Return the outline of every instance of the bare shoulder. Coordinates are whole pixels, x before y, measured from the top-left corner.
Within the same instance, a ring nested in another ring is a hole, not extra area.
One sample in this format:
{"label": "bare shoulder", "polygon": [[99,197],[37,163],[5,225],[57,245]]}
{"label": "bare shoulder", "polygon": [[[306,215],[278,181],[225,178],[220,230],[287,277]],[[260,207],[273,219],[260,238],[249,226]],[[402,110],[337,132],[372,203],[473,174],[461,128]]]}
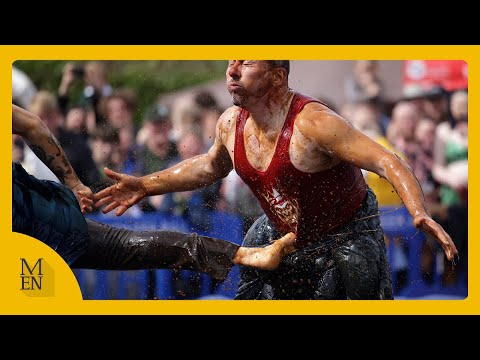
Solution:
{"label": "bare shoulder", "polygon": [[237,106],[232,106],[224,111],[220,116],[217,123],[215,144],[220,145],[222,144],[228,147],[234,138],[235,132],[235,128],[236,120],[239,114],[240,110]]}
{"label": "bare shoulder", "polygon": [[340,127],[350,126],[349,122],[338,114],[323,104],[313,102],[307,104],[299,114],[295,122],[295,127],[303,133],[309,133],[314,130],[319,131],[323,133],[332,131]]}
{"label": "bare shoulder", "polygon": [[224,111],[222,115],[219,118],[217,125],[220,132],[224,132],[229,133],[235,127],[236,121],[240,112],[240,108],[236,106],[232,106]]}

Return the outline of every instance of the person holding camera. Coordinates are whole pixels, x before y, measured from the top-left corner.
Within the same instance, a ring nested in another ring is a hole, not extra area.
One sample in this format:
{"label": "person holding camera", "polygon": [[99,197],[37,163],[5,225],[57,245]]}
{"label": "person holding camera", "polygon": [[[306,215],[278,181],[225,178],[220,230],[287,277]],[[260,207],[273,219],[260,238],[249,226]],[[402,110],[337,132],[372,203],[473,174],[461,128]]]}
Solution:
{"label": "person holding camera", "polygon": [[66,115],[69,107],[70,97],[70,92],[73,85],[77,79],[84,82],[84,87],[80,104],[85,105],[88,111],[87,122],[87,128],[89,132],[93,131],[98,123],[102,121],[99,113],[97,109],[97,105],[101,98],[112,94],[112,86],[108,83],[107,74],[104,62],[94,61],[90,61],[82,65],[69,62],[64,67],[62,77],[58,90],[58,103],[63,114]]}

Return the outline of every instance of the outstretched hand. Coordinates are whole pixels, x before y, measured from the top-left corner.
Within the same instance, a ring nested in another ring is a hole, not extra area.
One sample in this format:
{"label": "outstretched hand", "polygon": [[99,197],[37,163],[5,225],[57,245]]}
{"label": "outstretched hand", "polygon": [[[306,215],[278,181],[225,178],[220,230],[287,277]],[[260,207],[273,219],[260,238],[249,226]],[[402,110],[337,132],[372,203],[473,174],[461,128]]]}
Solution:
{"label": "outstretched hand", "polygon": [[88,187],[83,184],[84,183],[79,182],[79,183],[72,187],[71,189],[75,195],[80,206],[81,212],[85,214],[86,213],[91,213],[93,208],[93,198],[94,198],[92,190]]}
{"label": "outstretched hand", "polygon": [[458,251],[456,247],[451,238],[441,225],[436,222],[430,217],[426,216],[414,218],[414,223],[415,227],[424,232],[438,242],[442,247],[446,255],[448,260],[453,261],[455,256],[459,257],[458,256]]}
{"label": "outstretched hand", "polygon": [[101,211],[105,214],[117,208],[116,216],[121,216],[129,208],[140,201],[146,196],[146,190],[140,179],[136,177],[115,172],[105,167],[104,171],[107,176],[116,181],[116,184],[113,185],[102,190],[94,195],[95,207],[98,208],[105,205],[107,206]]}

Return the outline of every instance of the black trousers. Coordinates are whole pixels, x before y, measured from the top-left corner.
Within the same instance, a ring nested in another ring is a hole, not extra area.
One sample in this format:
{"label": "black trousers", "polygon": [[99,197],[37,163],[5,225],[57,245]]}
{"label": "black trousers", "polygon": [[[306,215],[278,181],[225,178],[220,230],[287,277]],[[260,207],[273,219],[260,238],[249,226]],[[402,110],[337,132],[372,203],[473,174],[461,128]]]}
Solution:
{"label": "black trousers", "polygon": [[104,270],[133,270],[166,268],[191,270],[205,273],[215,279],[224,280],[233,265],[232,260],[239,246],[228,241],[199,235],[194,233],[190,234],[172,231],[134,231],[121,228],[117,228],[88,219],[86,219],[90,238],[87,251],[76,260],[70,267],[77,268]]}
{"label": "black trousers", "polygon": [[[240,281],[235,299],[393,299],[391,276],[378,210],[378,205],[374,193],[369,189],[361,207],[352,219],[318,241],[286,257],[277,270],[269,272],[245,267],[240,267]],[[281,235],[265,215],[255,222],[245,236],[243,246],[265,246]]]}

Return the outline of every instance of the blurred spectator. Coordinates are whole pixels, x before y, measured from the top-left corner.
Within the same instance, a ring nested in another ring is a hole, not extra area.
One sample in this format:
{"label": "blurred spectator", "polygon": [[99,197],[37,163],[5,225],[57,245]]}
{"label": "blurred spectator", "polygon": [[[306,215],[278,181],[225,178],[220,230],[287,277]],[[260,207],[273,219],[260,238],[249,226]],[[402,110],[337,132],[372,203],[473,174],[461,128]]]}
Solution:
{"label": "blurred spectator", "polygon": [[468,102],[467,92],[463,91],[459,91],[452,94],[451,101],[451,120],[443,122],[438,125],[435,138],[433,175],[436,180],[442,184],[440,196],[442,203],[448,206],[461,203],[467,201],[466,193],[468,188],[468,118],[467,114]]}
{"label": "blurred spectator", "polygon": [[130,89],[125,88],[121,89],[116,89],[108,96],[101,98],[99,105],[99,111],[106,124],[108,124],[118,132],[119,140],[119,145],[118,150],[113,154],[115,163],[122,164],[130,160],[130,157],[135,149],[135,143],[136,131],[134,121],[134,116],[137,103],[137,97],[135,92]]}
{"label": "blurred spectator", "polygon": [[[433,157],[432,176],[440,185],[439,195],[440,201],[440,210],[437,215],[438,221],[452,237],[458,250],[460,258],[459,266],[455,270],[450,267],[447,262],[439,265],[444,268],[443,283],[448,284],[458,283],[458,273],[464,273],[466,282],[468,263],[468,134],[468,96],[466,91],[455,91],[450,98],[450,120],[441,122],[436,128],[433,150]],[[422,263],[423,270],[427,273],[431,271],[433,260],[427,256]],[[429,241],[428,245],[432,254],[438,249],[437,244]]]}
{"label": "blurred spectator", "polygon": [[433,86],[423,92],[422,99],[424,115],[429,118],[433,120],[437,125],[445,121],[448,121],[449,106],[448,101],[448,94],[444,89],[439,86]]}
{"label": "blurred spectator", "polygon": [[[33,99],[28,110],[40,117],[52,133],[58,140],[64,149],[65,153],[82,183],[90,187],[94,185],[101,178],[93,161],[91,151],[84,135],[72,132],[64,129],[64,118],[59,109],[56,98],[52,93],[42,90],[37,93]],[[25,167],[28,172],[35,176],[40,177],[59,182],[55,175],[45,166],[40,165],[41,162],[32,151],[28,148],[25,153]]]}
{"label": "blurred spectator", "polygon": [[25,109],[27,109],[37,91],[37,89],[33,82],[28,75],[14,66],[12,66],[12,102],[17,105]]}
{"label": "blurred spectator", "polygon": [[[59,128],[63,126],[63,118],[59,110],[55,97],[47,91],[42,90],[36,93],[29,105],[27,109],[42,119],[50,130],[57,138]],[[53,173],[35,154],[27,145],[24,151],[24,160],[22,164],[26,171],[39,179],[59,182],[58,178]]]}
{"label": "blurred spectator", "polygon": [[220,116],[223,112],[223,110],[219,108],[214,108],[204,113],[201,119],[202,134],[204,146],[204,149],[207,150],[212,146],[215,140],[216,129],[216,125]]}
{"label": "blurred spectator", "polygon": [[205,111],[207,111],[210,109],[214,109],[218,107],[218,103],[215,97],[212,93],[207,90],[201,90],[195,94],[194,101],[197,106],[201,109]]}
{"label": "blurred spectator", "polygon": [[346,76],[344,90],[346,101],[354,104],[357,103],[367,103],[371,106],[376,109],[378,120],[382,134],[386,135],[387,128],[390,121],[389,117],[385,112],[385,104],[384,85],[378,74],[378,61],[370,60],[359,60],[354,63],[353,73]]}
{"label": "blurred spectator", "polygon": [[161,123],[164,128],[163,131],[170,138],[170,133],[172,129],[172,125],[170,116],[170,112],[169,108],[165,105],[159,102],[154,104],[149,108],[145,112],[143,118],[143,123],[140,129],[138,130],[136,138],[136,146],[144,146],[147,139],[151,130],[149,123],[151,122],[155,123],[156,122]]}
{"label": "blurred spectator", "polygon": [[[450,102],[450,119],[441,123],[437,126],[435,137],[434,154],[433,177],[441,184],[440,193],[441,202],[447,209],[448,213],[445,227],[455,241],[461,260],[458,267],[466,274],[468,267],[468,248],[467,244],[468,238],[468,96],[466,91],[457,91],[452,94]],[[452,283],[457,282],[458,271],[454,273],[446,266],[445,283]]]}
{"label": "blurred spectator", "polygon": [[113,128],[118,129],[125,127],[133,127],[134,121],[133,121],[137,103],[137,94],[131,89],[123,88],[121,89],[116,89],[109,95],[102,98],[99,104],[99,109],[106,122],[110,124]]}
{"label": "blurred spectator", "polygon": [[[104,171],[104,167],[107,167],[114,171],[120,172],[123,171],[123,163],[118,162],[119,158],[115,156],[119,148],[119,138],[118,131],[107,124],[94,129],[96,130],[91,135],[90,146],[94,162],[100,175],[100,178],[91,189],[97,192],[113,184],[113,180],[105,175]],[[140,217],[142,213],[141,207],[137,204],[127,210],[126,215],[133,217]],[[102,214],[102,216],[111,217],[115,217],[114,213],[107,214]],[[97,209],[98,212],[101,209]]]}
{"label": "blurred spectator", "polygon": [[105,64],[104,62],[96,61],[90,61],[84,64],[70,62],[65,64],[60,84],[58,90],[58,100],[60,108],[63,114],[66,114],[70,99],[70,91],[72,86],[76,80],[83,81],[85,86],[82,93],[82,97],[79,102],[87,108],[87,127],[89,132],[92,132],[97,125],[103,121],[97,107],[101,98],[112,94],[112,88],[108,81]]}
{"label": "blurred spectator", "polygon": [[[387,139],[387,138],[383,136],[378,121],[378,114],[376,109],[364,103],[360,103],[355,106],[351,115],[351,120],[354,126],[381,145],[394,152],[402,158],[406,157],[399,151],[396,151]],[[401,200],[391,184],[385,179],[380,177],[376,174],[365,170],[362,170],[368,184],[376,194],[377,200],[380,206],[392,206],[401,204]]]}
{"label": "blurred spectator", "polygon": [[213,94],[207,91],[202,91],[197,93],[194,100],[196,105],[200,110],[200,118],[199,122],[202,130],[202,136],[205,150],[207,150],[213,145],[215,138],[216,126],[218,119],[223,112],[223,111],[219,106],[217,101]]}
{"label": "blurred spectator", "polygon": [[[178,160],[178,151],[175,143],[169,137],[172,126],[170,119],[170,113],[165,105],[155,104],[145,111],[142,125],[137,134],[137,144],[125,164],[124,172],[136,176],[141,176],[165,169]],[[156,211],[160,208],[164,198],[163,194],[146,198],[139,203],[142,210],[147,212]]]}
{"label": "blurred spectator", "polygon": [[360,60],[355,62],[352,74],[346,77],[345,84],[345,97],[348,102],[353,102],[377,99],[381,102],[383,101],[384,94],[384,86],[378,75],[378,62],[373,60]]}
{"label": "blurred spectator", "polygon": [[169,136],[172,126],[168,109],[162,105],[154,105],[146,111],[144,117],[142,125],[138,133],[139,144],[135,151],[136,155],[132,162],[128,164],[128,173],[136,176],[140,176],[162,170],[171,165],[172,161],[176,160],[178,156],[176,144],[170,140]]}
{"label": "blurred spectator", "polygon": [[171,137],[172,141],[177,141],[181,137],[185,127],[184,123],[185,119],[185,114],[195,108],[194,94],[188,93],[190,94],[183,94],[174,100],[171,106],[171,118],[172,126]]}
{"label": "blurred spectator", "polygon": [[[193,226],[193,231],[205,232],[211,229],[211,212],[216,209],[216,204],[218,200],[221,182],[217,183],[199,190],[173,193],[168,193],[163,195],[163,202],[157,207],[158,211],[168,213],[172,213],[185,219]],[[193,133],[186,134],[178,141],[177,146],[179,157],[178,162],[195,156],[204,153],[203,143],[200,135]]]}
{"label": "blurred spectator", "polygon": [[404,90],[404,98],[416,107],[420,117],[426,117],[432,119],[436,125],[448,120],[448,94],[442,87],[434,84],[428,84],[430,85],[416,86],[411,86],[405,89]]}
{"label": "blurred spectator", "polygon": [[202,118],[203,114],[202,110],[195,106],[194,107],[186,109],[181,113],[181,127],[178,132],[177,142],[182,138],[187,135],[193,133],[201,137],[203,143],[203,137]]}
{"label": "blurred spectator", "polygon": [[432,176],[433,160],[433,148],[436,128],[436,124],[430,118],[424,118],[419,121],[416,127],[414,134],[415,141],[418,145],[418,146],[415,156],[414,166],[413,170],[419,181],[430,209],[432,208],[437,201],[437,183]]}
{"label": "blurred spectator", "polygon": [[78,104],[70,107],[66,113],[64,129],[69,132],[80,135],[86,139],[88,139],[87,122],[87,111],[85,107]]}
{"label": "blurred spectator", "polygon": [[96,189],[96,192],[112,184],[113,180],[105,175],[104,171],[104,167],[109,167],[110,169],[118,172],[122,170],[122,164],[115,163],[115,158],[113,155],[118,148],[119,142],[118,132],[109,125],[105,125],[95,129],[91,136],[90,143],[90,147],[92,152],[92,156],[100,176],[100,181]]}
{"label": "blurred spectator", "polygon": [[387,131],[387,137],[395,149],[403,153],[406,157],[406,159],[412,167],[418,147],[418,145],[415,140],[415,130],[420,118],[417,108],[409,102],[405,101],[401,101],[394,106],[392,113],[392,118]]}
{"label": "blurred spectator", "polygon": [[468,120],[468,94],[466,90],[460,90],[453,93],[450,98],[450,112],[452,120],[452,125],[455,126],[455,124],[463,123],[464,125]]}

